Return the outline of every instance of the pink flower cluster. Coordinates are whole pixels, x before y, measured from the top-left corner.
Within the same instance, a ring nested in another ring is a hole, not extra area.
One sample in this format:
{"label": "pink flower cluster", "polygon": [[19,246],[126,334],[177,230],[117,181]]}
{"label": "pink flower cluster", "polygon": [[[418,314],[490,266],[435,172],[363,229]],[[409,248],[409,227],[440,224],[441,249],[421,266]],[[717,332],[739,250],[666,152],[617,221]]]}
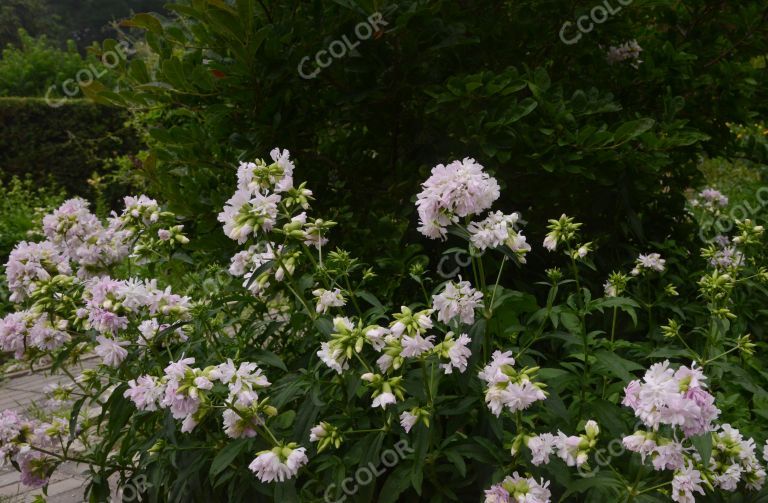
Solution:
{"label": "pink flower cluster", "polygon": [[[126,208],[120,216],[113,214],[106,226],[89,210],[87,202],[79,198],[69,199],[43,219],[43,230],[46,240],[39,243],[20,242],[12,251],[6,265],[6,269],[12,302],[22,302],[38,289],[41,283],[49,281],[57,275],[71,276],[75,270],[79,278],[84,279],[104,274],[112,266],[125,259],[132,250],[137,257],[147,253],[153,242],[163,240],[152,236],[145,236],[148,226],[157,224],[164,215],[171,219],[172,214],[160,212],[156,201],[142,195],[138,197],[125,197]],[[185,242],[186,238],[181,233],[181,226],[175,226],[168,232],[175,236],[177,242]]]}
{"label": "pink flower cluster", "polygon": [[713,188],[706,188],[698,193],[698,197],[692,199],[690,204],[694,207],[701,207],[709,211],[715,211],[728,206],[729,201],[728,197],[721,192]]}
{"label": "pink flower cluster", "polygon": [[585,433],[581,435],[575,435],[569,436],[560,431],[555,435],[547,433],[529,437],[526,442],[527,447],[532,451],[532,463],[537,466],[549,463],[549,459],[552,454],[556,454],[569,466],[581,466],[587,462],[590,451],[595,447],[597,437],[600,431],[598,425],[594,420],[589,420],[584,427]]}
{"label": "pink flower cluster", "polygon": [[256,417],[253,423],[240,421],[250,407],[259,400],[258,390],[268,387],[270,383],[255,363],[245,362],[236,367],[231,360],[216,366],[202,369],[190,367],[195,363],[195,358],[186,358],[170,363],[165,369],[164,376],[161,380],[147,374],[129,382],[129,387],[123,395],[132,401],[139,410],[152,411],[168,408],[175,419],[183,420],[182,432],[191,432],[198,423],[201,404],[201,396],[212,390],[214,382],[219,382],[227,386],[229,391],[226,401],[230,408],[224,411],[225,432],[233,438],[248,437],[256,435],[253,426],[260,424],[261,420]]}
{"label": "pink flower cluster", "polygon": [[64,439],[68,436],[68,421],[61,418],[54,418],[52,423],[43,422],[35,419],[30,419],[11,409],[0,411],[0,466],[4,466],[7,461],[11,461],[17,464],[21,472],[21,483],[32,488],[42,487],[47,483],[51,473],[55,467],[55,461],[53,457],[43,453],[39,449],[50,451]]}
{"label": "pink flower cluster", "polygon": [[658,430],[660,425],[679,427],[686,436],[695,436],[712,430],[712,422],[719,416],[719,411],[714,404],[714,397],[706,391],[706,376],[694,365],[690,368],[683,366],[676,371],[669,367],[669,360],[651,366],[642,381],[636,380],[629,383],[625,390],[625,397],[621,403],[631,408],[646,426]]}
{"label": "pink flower cluster", "polygon": [[508,476],[501,482],[492,486],[485,493],[484,503],[550,503],[551,493],[548,488],[549,482],[542,479],[538,481],[530,477],[522,477],[515,472],[510,476]]}
{"label": "pink flower cluster", "polygon": [[497,350],[492,354],[492,359],[479,374],[479,377],[487,383],[485,400],[489,408],[494,415],[499,416],[505,407],[512,413],[526,409],[535,402],[546,399],[546,395],[543,390],[544,385],[530,380],[533,370],[523,369],[519,372],[513,368],[515,361],[511,351],[503,352]]}
{"label": "pink flower cluster", "polygon": [[430,238],[445,238],[448,225],[458,222],[459,218],[478,214],[490,207],[500,194],[500,189],[496,180],[483,171],[483,166],[471,158],[466,158],[462,161],[454,161],[446,166],[439,164],[432,169],[431,175],[422,185],[423,190],[418,194],[416,203],[420,221],[419,232]]}
{"label": "pink flower cluster", "polygon": [[474,322],[475,310],[483,307],[482,299],[484,294],[475,290],[468,281],[460,281],[457,283],[450,281],[445,284],[445,287],[441,293],[433,296],[433,307],[437,312],[437,320],[447,324],[458,317],[461,323],[470,325]]}
{"label": "pink flower cluster", "polygon": [[[669,361],[653,365],[641,381],[632,381],[625,390],[624,405],[629,406],[651,431],[637,431],[623,439],[623,444],[628,450],[639,453],[644,461],[649,456],[655,470],[674,470],[672,498],[676,502],[690,503],[695,501],[694,493],[704,494],[704,486],[715,487],[725,491],[735,491],[740,482],[744,482],[747,488],[757,490],[764,484],[766,472],[757,459],[754,439],[743,439],[739,431],[726,424],[718,426],[713,423],[720,413],[714,405],[714,398],[705,389],[703,372],[695,367],[681,367],[676,371],[669,367]],[[712,439],[711,459],[703,465],[700,454],[693,446],[685,443],[690,436],[711,435]],[[672,434],[666,435],[659,429],[663,425],[673,429]],[[683,434],[682,440],[674,432],[674,428],[679,428]]]}
{"label": "pink flower cluster", "polygon": [[5,352],[13,352],[15,358],[21,359],[28,350],[35,348],[42,351],[52,351],[59,348],[72,339],[66,330],[67,325],[66,321],[58,321],[55,327],[51,322],[47,314],[41,314],[27,310],[12,313],[0,320],[0,349]]}
{"label": "pink flower cluster", "polygon": [[294,164],[290,159],[288,151],[275,148],[270,154],[274,164],[268,165],[260,160],[255,162],[241,163],[238,169],[238,189],[227,202],[223,210],[218,216],[218,220],[224,225],[224,232],[230,238],[242,244],[252,235],[256,235],[258,231],[269,232],[276,223],[279,205],[283,198],[281,194],[293,189],[293,176]]}
{"label": "pink flower cluster", "polygon": [[61,206],[43,218],[43,232],[49,242],[53,243],[61,253],[80,265],[78,272],[79,277],[86,277],[124,259],[128,255],[130,232],[124,229],[124,222],[116,217],[111,218],[106,227],[89,209],[89,203],[80,198],[74,198],[64,202]]}
{"label": "pink flower cluster", "polygon": [[151,317],[158,316],[172,316],[178,319],[186,319],[191,305],[191,298],[172,293],[169,287],[161,290],[157,285],[157,279],[148,281],[135,279],[117,280],[104,276],[87,281],[83,295],[85,306],[77,315],[81,318],[87,318],[89,326],[106,335],[115,335],[118,331],[126,328],[130,319],[135,319],[140,315],[147,314]]}
{"label": "pink flower cluster", "polygon": [[36,290],[40,282],[48,281],[54,276],[71,274],[71,269],[68,257],[63,253],[51,242],[45,241],[38,243],[20,242],[12,251],[6,264],[6,272],[9,288],[11,292],[10,301],[15,302],[21,302]]}

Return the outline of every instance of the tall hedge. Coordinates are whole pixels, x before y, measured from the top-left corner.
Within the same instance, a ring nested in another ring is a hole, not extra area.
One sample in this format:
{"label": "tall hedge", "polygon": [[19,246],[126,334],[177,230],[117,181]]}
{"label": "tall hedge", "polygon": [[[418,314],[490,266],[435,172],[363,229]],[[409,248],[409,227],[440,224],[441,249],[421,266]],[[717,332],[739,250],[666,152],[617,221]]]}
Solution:
{"label": "tall hedge", "polygon": [[[393,228],[415,230],[412,199],[434,164],[474,155],[507,188],[504,210],[522,210],[533,242],[540,242],[547,219],[565,213],[577,215],[591,233],[606,237],[596,257],[625,257],[613,244],[624,241],[645,249],[648,243],[686,235],[679,216],[685,202],[680,189],[700,183],[696,166],[698,155],[722,155],[732,144],[727,122],[741,122],[766,113],[766,72],[754,61],[768,51],[765,22],[768,12],[764,2],[716,2],[636,1],[582,34],[573,25],[601,4],[595,1],[523,0],[497,2],[411,1],[276,2],[191,0],[172,6],[178,18],[141,14],[125,24],[145,29],[147,54],[140,53],[117,72],[119,87],[91,88],[90,97],[151,116],[146,122],[156,193],[179,213],[197,216],[200,230],[217,229],[215,217],[229,195],[236,161],[262,156],[276,145],[288,149],[301,162],[296,175],[309,180],[317,195],[316,209],[342,223],[333,233],[341,242],[354,243],[354,254],[368,258],[401,251],[380,240]],[[635,38],[643,49],[638,61],[608,62],[608,51]],[[225,246],[221,232],[211,231],[213,250]],[[345,49],[344,36],[355,49]],[[364,27],[376,23],[375,34]]]}
{"label": "tall hedge", "polygon": [[84,195],[88,193],[87,179],[95,172],[101,171],[104,166],[104,159],[132,152],[138,148],[138,139],[135,133],[126,123],[127,114],[123,110],[94,104],[84,100],[69,100],[56,107],[50,106],[44,99],[32,98],[0,98],[0,173],[5,177],[15,175],[23,176],[29,174],[37,181],[43,183],[52,178],[70,193]]}

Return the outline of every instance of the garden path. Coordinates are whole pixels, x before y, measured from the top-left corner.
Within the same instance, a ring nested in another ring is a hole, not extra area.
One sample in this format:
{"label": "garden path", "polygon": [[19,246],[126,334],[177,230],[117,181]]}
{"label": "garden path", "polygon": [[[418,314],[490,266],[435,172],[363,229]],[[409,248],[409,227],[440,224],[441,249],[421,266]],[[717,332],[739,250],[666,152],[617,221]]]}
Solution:
{"label": "garden path", "polygon": [[[34,372],[26,371],[9,374],[0,384],[0,411],[11,407],[20,410],[25,410],[36,403],[41,403],[45,400],[44,391],[47,386],[52,384],[70,382],[68,377],[63,374],[51,375],[47,369],[41,369]],[[65,463],[55,472],[48,487],[48,495],[47,502],[52,503],[82,503],[84,487],[87,482],[83,473],[86,467],[75,463]],[[20,474],[12,466],[8,465],[0,469],[0,503],[25,503],[33,501],[36,495],[42,494],[42,489],[30,489],[20,484]],[[96,360],[92,358],[83,361],[78,369],[71,369],[72,372],[81,369],[95,366]]]}

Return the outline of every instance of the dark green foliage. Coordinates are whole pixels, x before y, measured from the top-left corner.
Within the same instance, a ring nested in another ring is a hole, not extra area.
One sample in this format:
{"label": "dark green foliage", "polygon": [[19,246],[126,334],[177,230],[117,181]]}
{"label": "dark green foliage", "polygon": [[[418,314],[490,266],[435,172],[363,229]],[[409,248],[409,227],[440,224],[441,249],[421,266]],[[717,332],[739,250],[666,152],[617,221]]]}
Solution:
{"label": "dark green foliage", "polygon": [[126,114],[116,109],[97,105],[81,100],[69,100],[57,108],[50,107],[44,99],[5,98],[0,100],[0,123],[2,127],[0,138],[0,173],[7,175],[29,175],[38,183],[43,183],[51,178],[71,194],[88,195],[90,191],[86,182],[93,173],[101,171],[104,165],[103,159],[136,151],[137,145],[136,134],[125,124]]}
{"label": "dark green foliage", "polygon": [[66,50],[62,50],[57,47],[44,36],[35,39],[20,28],[19,32],[20,42],[18,48],[10,45],[2,49],[2,58],[0,58],[0,96],[46,96],[54,103],[66,95],[70,97],[82,96],[76,80],[80,71],[80,80],[87,83],[91,73],[102,74],[102,79],[108,81],[107,73],[95,56],[82,57],[78,51],[74,41],[68,40]]}
{"label": "dark green foliage", "polygon": [[[511,189],[503,205],[522,211],[535,230],[546,218],[564,211],[581,216],[591,231],[636,244],[680,234],[677,216],[685,201],[673,188],[696,184],[695,154],[728,146],[730,137],[724,122],[764,111],[765,73],[752,59],[767,52],[762,3],[680,2],[635,2],[571,46],[559,41],[561,24],[589,11],[593,2],[584,2],[574,10],[570,2],[412,2],[373,4],[365,2],[207,2],[195,0],[168,7],[180,15],[177,21],[140,14],[130,25],[147,29],[146,41],[159,62],[133,61],[126,65],[120,93],[106,90],[98,99],[138,110],[153,107],[149,129],[154,189],[168,198],[179,213],[199,215],[201,228],[211,229],[238,160],[266,154],[275,144],[288,149],[302,161],[299,177],[308,178],[326,215],[342,221],[337,236],[365,258],[381,252],[384,229],[415,223],[411,201],[430,166],[473,155]],[[343,36],[355,42],[354,27],[378,10],[388,25],[310,80],[299,77],[297,67],[306,55],[303,73],[314,71],[313,55]],[[610,65],[605,61],[606,48],[636,37],[644,49],[638,69],[626,62]],[[605,259],[619,255],[609,243],[600,254]]]}
{"label": "dark green foliage", "polygon": [[46,2],[42,0],[4,0],[0,6],[0,48],[4,48],[8,44],[21,45],[19,33],[20,28],[35,36],[56,31],[57,27],[56,20],[49,11]]}

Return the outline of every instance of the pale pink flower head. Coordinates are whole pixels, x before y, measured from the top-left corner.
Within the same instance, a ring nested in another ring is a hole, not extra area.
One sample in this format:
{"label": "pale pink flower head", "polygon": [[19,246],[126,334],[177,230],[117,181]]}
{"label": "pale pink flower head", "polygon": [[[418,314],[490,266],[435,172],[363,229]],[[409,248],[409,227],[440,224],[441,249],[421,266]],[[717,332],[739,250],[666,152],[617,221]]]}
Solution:
{"label": "pale pink flower head", "polygon": [[458,317],[462,324],[471,324],[474,322],[475,310],[483,307],[482,299],[483,294],[477,291],[466,281],[460,281],[457,283],[451,282],[446,283],[444,290],[439,294],[433,296],[433,308],[438,312],[437,316],[438,320],[446,324],[450,323],[453,319]]}
{"label": "pale pink flower head", "polygon": [[406,335],[404,335],[401,340],[402,348],[401,356],[408,358],[417,357],[433,348],[435,336],[422,337],[421,335],[417,334],[413,337]]}
{"label": "pale pink flower head", "polygon": [[408,434],[413,427],[418,421],[419,416],[411,413],[410,411],[403,411],[400,416],[400,424]]}
{"label": "pale pink flower head", "polygon": [[380,407],[383,409],[388,406],[396,403],[396,398],[394,394],[389,392],[383,392],[376,396],[373,400],[371,407],[373,408]]}
{"label": "pale pink flower head", "polygon": [[257,415],[253,414],[248,411],[243,411],[244,417],[235,410],[228,409],[223,412],[223,417],[224,431],[227,436],[231,438],[254,438],[257,434],[257,428],[263,424],[263,419]]}
{"label": "pale pink flower head", "polygon": [[53,460],[42,453],[32,450],[28,450],[18,454],[17,459],[21,474],[21,480],[22,484],[30,488],[36,488],[41,487],[48,483],[49,478],[54,468]]}
{"label": "pale pink flower head", "polygon": [[452,341],[452,333],[449,333],[449,336],[443,344],[449,344],[448,355],[450,359],[449,363],[440,365],[446,374],[451,374],[454,368],[459,370],[462,373],[466,371],[468,363],[468,359],[471,355],[471,351],[468,346],[471,341],[467,334],[461,334],[458,339]]}
{"label": "pale pink flower head", "polygon": [[502,486],[502,484],[496,484],[485,490],[484,497],[485,495],[484,503],[509,503],[513,500],[510,500],[510,494]]}
{"label": "pale pink flower head", "polygon": [[527,442],[527,447],[531,450],[532,456],[532,463],[537,466],[548,463],[550,456],[554,453],[556,444],[558,439],[550,433],[543,433],[529,438]]}
{"label": "pale pink flower head", "polygon": [[455,161],[446,166],[441,164],[434,167],[430,176],[422,185],[423,190],[417,196],[417,207],[420,220],[419,231],[431,238],[445,238],[446,227],[461,217],[478,214],[490,207],[500,194],[499,186],[496,180],[483,171],[483,167],[470,158],[466,158],[462,161]]}
{"label": "pale pink flower head", "polygon": [[306,464],[308,460],[306,456],[304,447],[297,447],[295,443],[276,447],[271,450],[260,452],[249,466],[249,469],[254,472],[259,480],[266,483],[275,481],[280,482],[293,478],[297,474],[299,469]]}
{"label": "pale pink flower head", "polygon": [[152,376],[144,375],[128,382],[129,388],[124,392],[124,397],[130,399],[139,410],[148,411],[156,411],[164,393],[164,385],[158,380]]}
{"label": "pale pink flower head", "polygon": [[695,503],[695,499],[694,492],[704,496],[705,492],[702,486],[704,482],[699,471],[693,468],[693,464],[689,461],[687,465],[676,472],[672,482],[672,500],[679,503]]}
{"label": "pale pink flower head", "polygon": [[113,367],[119,367],[128,355],[128,351],[122,347],[130,344],[126,341],[118,341],[102,336],[98,336],[97,339],[98,345],[94,348],[95,353],[101,357],[104,364]]}

